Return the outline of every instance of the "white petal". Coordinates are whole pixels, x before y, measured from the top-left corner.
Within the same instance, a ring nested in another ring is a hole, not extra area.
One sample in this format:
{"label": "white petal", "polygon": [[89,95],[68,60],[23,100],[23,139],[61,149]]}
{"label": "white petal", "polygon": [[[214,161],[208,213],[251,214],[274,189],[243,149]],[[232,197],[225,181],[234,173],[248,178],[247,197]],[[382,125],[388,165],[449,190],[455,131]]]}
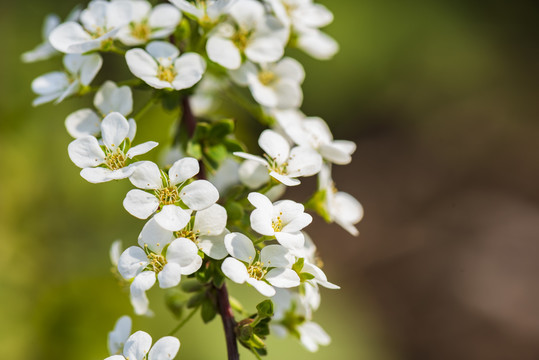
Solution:
{"label": "white petal", "polygon": [[49,40],[52,46],[61,52],[68,53],[72,45],[86,42],[92,40],[92,37],[83,29],[81,25],[75,22],[67,22],[60,25],[53,30],[49,36]]}
{"label": "white petal", "polygon": [[131,159],[137,156],[144,154],[148,152],[157,146],[158,146],[158,143],[154,141],[149,141],[147,142],[146,142],[130,148],[126,154],[127,157]]}
{"label": "white petal", "polygon": [[273,229],[272,216],[272,212],[265,209],[258,208],[252,211],[250,216],[250,220],[251,228],[261,235],[271,236],[275,234],[275,230]]}
{"label": "white petal", "polygon": [[155,6],[152,10],[148,19],[148,23],[151,28],[173,28],[177,26],[181,19],[181,14],[179,10],[175,7],[169,4],[160,4]]}
{"label": "white petal", "polygon": [[286,248],[280,245],[268,245],[263,248],[260,253],[260,260],[265,266],[272,267],[287,267],[292,265],[290,253]]}
{"label": "white petal", "polygon": [[33,92],[39,95],[55,94],[59,92],[63,92],[69,85],[69,80],[67,74],[59,71],[54,71],[40,76],[32,81],[31,87]]}
{"label": "white petal", "polygon": [[156,222],[155,218],[152,217],[144,226],[138,238],[138,243],[141,248],[144,248],[146,245],[152,251],[158,254],[161,254],[164,247],[170,243],[174,239],[172,232],[163,228]]}
{"label": "white petal", "polygon": [[119,147],[121,143],[125,140],[129,132],[129,124],[123,115],[117,112],[113,112],[105,117],[101,124],[101,128],[102,138],[105,145],[110,149],[115,149]]}
{"label": "white petal", "polygon": [[214,62],[228,69],[238,69],[241,64],[241,54],[239,50],[231,40],[218,36],[210,36],[207,42],[206,46],[206,50],[209,58]]}
{"label": "white petal", "polygon": [[123,202],[124,208],[131,214],[136,217],[140,219],[145,219],[155,212],[159,206],[159,200],[153,195],[144,191],[136,189],[133,189],[128,192]]}
{"label": "white petal", "polygon": [[130,128],[128,135],[128,137],[132,143],[136,133],[137,127],[135,120],[133,118],[129,118],[128,121]]}
{"label": "white petal", "polygon": [[85,168],[81,170],[80,175],[86,180],[91,183],[101,183],[110,181],[114,180],[118,180],[127,178],[133,174],[134,168],[129,166],[115,170],[111,170],[107,168],[100,167],[92,168]]}
{"label": "white petal", "polygon": [[297,273],[291,269],[283,268],[276,268],[271,270],[267,273],[265,277],[268,282],[274,286],[281,288],[290,288],[295,287],[300,285],[300,279]]}
{"label": "white petal", "polygon": [[226,276],[234,282],[239,284],[243,284],[249,277],[246,266],[235,258],[228,257],[222,262],[221,269],[225,276]]}
{"label": "white petal", "polygon": [[116,111],[126,116],[132,112],[133,106],[132,92],[130,86],[124,86],[118,87],[113,81],[106,81],[95,94],[94,101],[94,105],[103,115],[107,115],[112,112]]}
{"label": "white petal", "polygon": [[240,0],[234,5],[230,8],[229,12],[232,17],[240,27],[246,30],[253,29],[255,28],[259,21],[261,21],[264,16],[265,12],[263,5],[255,1],[244,0]]}
{"label": "white petal", "polygon": [[258,77],[258,69],[254,63],[248,61],[235,70],[229,70],[229,74],[232,80],[236,83],[241,86],[247,86],[249,83],[248,79],[252,76]]}
{"label": "white petal", "polygon": [[159,212],[154,216],[158,224],[165,229],[171,231],[177,231],[183,229],[187,224],[190,220],[191,216],[191,211],[183,209],[178,206],[174,205],[165,205],[160,212]]}
{"label": "white petal", "polygon": [[261,148],[273,159],[280,165],[287,161],[290,153],[290,148],[289,144],[285,138],[276,132],[272,130],[267,129],[262,132],[259,138],[258,143]]}
{"label": "white petal", "polygon": [[298,326],[298,330],[300,333],[300,340],[303,346],[308,350],[314,352],[318,350],[318,345],[322,345],[327,346],[331,341],[330,336],[317,324],[313,322],[306,322]]}
{"label": "white petal", "polygon": [[214,204],[208,208],[197,212],[195,216],[195,220],[193,230],[198,232],[201,235],[217,235],[222,233],[226,225],[227,219],[227,213],[224,207],[218,204]]}
{"label": "white petal", "polygon": [[245,54],[248,58],[250,60],[256,63],[268,63],[277,61],[283,57],[284,53],[284,46],[283,42],[279,39],[275,37],[257,37],[252,39],[245,49]]}
{"label": "white petal", "polygon": [[146,46],[146,51],[154,58],[161,62],[161,59],[167,59],[171,61],[179,56],[179,50],[175,46],[168,42],[164,41],[153,41]]}
{"label": "white petal", "polygon": [[270,179],[267,167],[259,163],[258,161],[246,160],[241,165],[238,171],[240,180],[243,184],[247,185],[250,189],[255,189],[259,188],[268,182]]}
{"label": "white petal", "polygon": [[148,356],[148,360],[169,360],[174,358],[178,352],[180,347],[180,342],[177,338],[170,336],[166,336],[159,339],[153,346],[150,351]]}
{"label": "white petal", "polygon": [[70,158],[74,164],[81,168],[94,167],[104,163],[105,159],[105,154],[99,145],[97,140],[95,137],[88,135],[89,136],[84,136],[74,140],[68,146],[68,153]]}
{"label": "white petal", "polygon": [[272,177],[284,185],[289,186],[296,186],[300,184],[301,182],[297,179],[293,178],[289,176],[280,174],[274,171],[272,171],[268,174]]}
{"label": "white petal", "polygon": [[148,264],[148,258],[145,252],[139,247],[135,246],[131,246],[124,251],[120,256],[118,263],[118,270],[122,276],[127,280],[130,280],[139,274]]}
{"label": "white petal", "polygon": [[276,99],[276,107],[283,109],[298,108],[301,104],[303,100],[303,93],[301,88],[298,83],[288,79],[282,79],[276,83],[274,87],[274,90],[277,96]]}
{"label": "white petal", "polygon": [[141,161],[136,163],[135,170],[133,174],[130,178],[131,183],[135,186],[142,189],[160,189],[163,185],[160,171],[158,166],[154,163],[150,161]]}
{"label": "white petal", "polygon": [[249,84],[249,88],[252,94],[254,99],[260,104],[267,107],[272,108],[277,107],[278,103],[278,94],[272,86],[268,86],[261,83],[257,77],[255,78],[251,78]]}
{"label": "white petal", "polygon": [[198,249],[196,245],[190,240],[185,238],[178,238],[171,243],[167,249],[166,259],[169,263],[173,262],[179,264],[181,267],[181,274],[186,275],[192,274],[199,269],[202,263],[202,260],[198,254]]}
{"label": "white petal", "polygon": [[197,180],[181,189],[180,198],[190,209],[195,210],[202,210],[207,208],[215,203],[219,199],[219,194],[216,188],[209,181],[205,180]]}
{"label": "white petal", "polygon": [[291,250],[297,250],[302,248],[304,244],[304,235],[300,231],[296,232],[276,232],[275,235],[277,241],[283,246]]}
{"label": "white petal", "polygon": [[183,12],[193,15],[198,18],[202,18],[204,16],[204,12],[203,10],[196,7],[191,3],[185,0],[170,0],[170,2],[180,9]]}
{"label": "white petal", "polygon": [[333,38],[326,34],[317,30],[313,30],[306,33],[303,33],[298,37],[297,46],[311,56],[317,59],[322,60],[327,60],[333,57],[337,53],[339,49],[339,45]]}
{"label": "white petal", "polygon": [[321,170],[322,166],[322,158],[320,154],[313,150],[309,148],[297,146],[292,149],[290,153],[290,158],[288,162],[287,170],[289,175],[294,177],[301,176],[310,176],[316,174]]}
{"label": "white petal", "polygon": [[155,77],[157,73],[158,66],[156,60],[152,56],[142,49],[136,48],[127,51],[125,56],[126,60],[128,66],[130,71],[136,76],[140,78],[149,77]]}
{"label": "white petal", "polygon": [[68,132],[72,137],[77,138],[87,135],[97,136],[100,132],[100,117],[92,110],[88,108],[84,108],[74,112],[67,116],[65,123],[66,128]]}
{"label": "white petal", "polygon": [[235,232],[236,233],[231,233],[225,236],[225,246],[229,254],[235,258],[245,262],[250,263],[254,260],[256,253],[254,246],[252,242],[248,237],[243,234]]}
{"label": "white petal", "polygon": [[272,286],[268,284],[263,281],[260,281],[253,278],[249,278],[245,281],[253,286],[258,291],[263,295],[269,297],[271,297],[275,295],[275,290]]}
{"label": "white petal", "polygon": [[257,156],[250,154],[242,152],[234,152],[233,155],[249,160],[255,161],[261,164],[261,165],[268,166],[268,165],[267,161],[263,158],[259,156]]}
{"label": "white petal", "polygon": [[149,302],[145,292],[149,289],[155,284],[156,278],[155,273],[151,271],[144,271],[136,276],[131,284],[130,289],[130,299],[135,311],[136,315],[142,315],[148,313],[148,308]]}
{"label": "white petal", "polygon": [[213,236],[206,235],[198,237],[198,246],[205,254],[214,259],[219,260],[225,258],[228,254],[224,241],[224,237],[228,234],[228,231],[225,231],[219,235]]}
{"label": "white petal", "polygon": [[174,67],[177,73],[177,74],[172,83],[173,87],[178,90],[189,88],[198,82],[202,77],[206,69],[206,63],[202,57],[196,53],[183,53],[178,59],[174,61]]}
{"label": "white petal", "polygon": [[178,285],[181,279],[182,269],[180,265],[176,263],[172,262],[168,262],[158,274],[157,277],[159,284],[160,288],[164,288],[162,289],[173,287]]}
{"label": "white petal", "polygon": [[345,165],[350,163],[352,159],[351,155],[343,150],[343,149],[333,144],[326,144],[321,146],[319,150],[322,156],[327,160],[333,163],[341,165]]}
{"label": "white petal", "polygon": [[95,77],[101,68],[103,61],[102,57],[98,54],[91,54],[83,56],[84,59],[80,71],[80,81],[82,85],[89,85]]}
{"label": "white petal", "polygon": [[186,157],[176,161],[172,166],[169,171],[169,177],[172,184],[176,185],[185,181],[193,177],[198,173],[200,169],[198,160],[190,157]]}
{"label": "white petal", "polygon": [[115,325],[113,330],[108,334],[108,348],[110,354],[116,354],[120,353],[123,349],[125,343],[131,333],[132,321],[129,316],[123,316],[118,319]]}
{"label": "white petal", "polygon": [[143,331],[137,331],[128,338],[125,344],[123,354],[127,359],[134,360],[142,360],[146,355],[150,349],[152,341],[151,336],[147,333]]}
{"label": "white petal", "polygon": [[305,72],[303,66],[298,61],[294,59],[289,57],[285,57],[280,61],[276,64],[273,70],[278,77],[288,79],[297,83],[302,83],[305,77]]}

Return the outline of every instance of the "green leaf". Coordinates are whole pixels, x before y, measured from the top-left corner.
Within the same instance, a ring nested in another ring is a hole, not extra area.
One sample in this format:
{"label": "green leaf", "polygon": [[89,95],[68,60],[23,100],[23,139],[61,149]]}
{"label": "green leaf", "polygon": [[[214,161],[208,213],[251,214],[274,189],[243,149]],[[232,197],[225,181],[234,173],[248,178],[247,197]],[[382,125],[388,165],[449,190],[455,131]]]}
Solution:
{"label": "green leaf", "polygon": [[207,298],[207,296],[206,292],[200,292],[195,294],[188,300],[187,304],[187,308],[193,308],[202,304],[205,299]]}
{"label": "green leaf", "polygon": [[197,140],[198,141],[206,139],[210,130],[210,124],[205,122],[197,122],[195,130],[193,136],[193,140]]}
{"label": "green leaf", "polygon": [[256,306],[258,314],[261,317],[269,317],[273,316],[273,304],[271,300],[268,299],[263,301]]}
{"label": "green leaf", "polygon": [[229,138],[225,138],[224,140],[223,138],[223,143],[227,150],[227,151],[231,153],[236,152],[244,152],[246,151],[246,147],[239,141],[235,139]]}
{"label": "green leaf", "polygon": [[228,157],[228,152],[226,147],[222,144],[218,144],[205,148],[204,153],[204,154],[207,160],[211,162],[213,167],[217,169],[222,162]]}
{"label": "green leaf", "polygon": [[314,279],[314,275],[313,275],[309,273],[305,273],[305,272],[300,274],[300,281],[303,282],[309,280]]}
{"label": "green leaf", "polygon": [[197,280],[195,279],[184,279],[180,284],[180,286],[183,291],[188,293],[197,292],[203,289],[204,285]]}
{"label": "green leaf", "polygon": [[225,277],[219,272],[215,271],[213,275],[213,283],[216,288],[221,288],[225,281]]}
{"label": "green leaf", "polygon": [[293,264],[292,269],[293,270],[297,273],[300,274],[302,269],[303,269],[304,263],[304,258],[300,258],[295,262],[297,263]]}
{"label": "green leaf", "polygon": [[189,156],[193,157],[199,161],[202,157],[202,149],[201,144],[192,140],[189,140],[187,144],[186,153]]}
{"label": "green leaf", "polygon": [[167,307],[172,313],[178,319],[182,317],[183,311],[186,304],[187,299],[186,295],[177,289],[169,289],[165,294],[165,303]]}
{"label": "green leaf", "polygon": [[225,119],[217,122],[213,124],[209,133],[208,138],[214,141],[219,141],[223,138],[229,134],[233,133],[235,128],[235,122],[231,119]]}
{"label": "green leaf", "polygon": [[201,316],[204,323],[208,323],[214,319],[217,313],[217,310],[213,301],[207,297],[206,298],[202,303],[201,312]]}

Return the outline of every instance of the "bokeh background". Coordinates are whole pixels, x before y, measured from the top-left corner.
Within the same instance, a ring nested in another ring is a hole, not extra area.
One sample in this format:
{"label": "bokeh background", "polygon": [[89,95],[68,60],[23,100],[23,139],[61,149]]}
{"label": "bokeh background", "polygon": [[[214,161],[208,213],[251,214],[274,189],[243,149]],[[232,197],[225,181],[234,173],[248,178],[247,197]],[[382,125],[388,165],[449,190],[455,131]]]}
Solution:
{"label": "bokeh background", "polygon": [[[352,165],[334,168],[338,188],[356,196],[366,208],[358,239],[318,219],[311,227],[330,279],[343,287],[341,291],[323,291],[323,303],[315,319],[334,337],[332,345],[311,356],[294,340],[269,339],[270,359],[522,359],[539,359],[539,140],[539,79],[537,5],[531,1],[412,0],[401,2],[370,0],[324,2],[335,14],[335,22],[326,30],[341,43],[341,52],[330,62],[318,62],[302,56],[306,71],[304,112],[324,117],[333,127],[335,137],[355,140],[359,144]],[[124,211],[121,201],[130,186],[125,182],[97,186],[84,182],[67,156],[68,137],[63,124],[66,114],[89,103],[90,99],[78,99],[32,109],[31,79],[60,66],[58,61],[22,65],[18,56],[41,42],[40,29],[44,15],[52,11],[64,17],[77,2],[70,0],[48,2],[29,0],[0,2],[0,31],[3,40],[0,61],[0,265],[0,345],[3,357],[11,359],[99,359],[107,357],[106,335],[118,317],[130,311],[127,294],[120,289],[109,272],[108,249],[113,239],[122,238],[125,247],[135,241],[142,224]],[[225,345],[219,318],[205,327],[197,317],[178,333],[182,343],[178,359],[223,359]],[[167,334],[176,324],[162,305],[159,291],[150,292],[155,318],[135,318],[135,328],[148,331],[156,338]],[[168,114],[152,111],[140,122],[138,140],[165,139],[172,120]],[[256,302],[255,290],[248,289],[237,296]],[[291,196],[301,201],[307,195],[292,191]]]}

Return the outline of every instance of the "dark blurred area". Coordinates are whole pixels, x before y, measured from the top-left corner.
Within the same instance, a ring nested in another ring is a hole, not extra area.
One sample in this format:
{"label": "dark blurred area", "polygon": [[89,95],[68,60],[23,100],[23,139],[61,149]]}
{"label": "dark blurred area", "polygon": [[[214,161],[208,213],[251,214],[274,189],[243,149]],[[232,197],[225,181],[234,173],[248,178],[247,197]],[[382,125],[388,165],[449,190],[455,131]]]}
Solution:
{"label": "dark blurred area", "polygon": [[[333,344],[312,356],[293,343],[270,343],[270,359],[437,359],[521,359],[539,359],[539,196],[539,81],[538,2],[418,0],[404,2],[320,0],[335,13],[335,21],[326,30],[340,42],[341,52],[330,62],[320,62],[298,55],[306,69],[304,113],[323,117],[331,126],[337,139],[355,140],[359,146],[351,165],[333,167],[337,187],[355,196],[365,208],[365,217],[358,226],[361,235],[355,239],[335,225],[327,225],[319,218],[309,229],[320,251],[330,280],[343,286],[341,291],[324,291],[322,305],[316,319],[333,336]],[[63,127],[64,118],[72,111],[90,103],[89,99],[31,108],[30,80],[59,66],[59,61],[27,65],[20,64],[19,55],[41,42],[40,29],[44,15],[53,11],[65,17],[76,1],[0,3],[0,28],[4,43],[0,64],[0,153],[4,162],[0,174],[0,236],[4,248],[0,255],[5,271],[0,277],[1,322],[0,341],[6,357],[30,359],[106,358],[106,333],[129,306],[127,297],[110,276],[107,252],[112,240],[121,237],[127,247],[135,239],[142,225],[123,210],[121,202],[130,185],[121,182],[97,187],[83,182],[65,151],[70,140]],[[204,347],[204,325],[188,333],[179,333],[183,345],[178,358],[200,359],[213,358]],[[154,111],[139,127],[138,141],[168,136],[168,130],[154,125],[163,114]],[[158,318],[136,320],[136,328],[155,329],[155,337],[165,335],[175,322],[170,319],[164,331]],[[222,341],[220,324],[214,321],[209,328]],[[308,194],[292,192],[291,197],[304,200]],[[157,308],[157,316],[166,316],[166,310]],[[189,342],[200,341],[193,350]]]}

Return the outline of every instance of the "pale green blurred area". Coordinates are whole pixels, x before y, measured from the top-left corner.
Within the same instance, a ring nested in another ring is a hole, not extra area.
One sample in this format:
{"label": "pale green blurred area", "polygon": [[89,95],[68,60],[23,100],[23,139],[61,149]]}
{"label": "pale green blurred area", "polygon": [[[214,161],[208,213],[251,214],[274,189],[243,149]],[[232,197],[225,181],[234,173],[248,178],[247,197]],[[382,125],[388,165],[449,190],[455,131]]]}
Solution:
{"label": "pale green blurred area", "polygon": [[[110,272],[108,249],[114,239],[123,239],[124,248],[134,243],[143,224],[123,210],[122,201],[130,186],[126,181],[93,186],[85,182],[67,156],[67,145],[71,140],[64,128],[64,119],[70,112],[90,104],[91,98],[72,99],[56,106],[49,104],[32,109],[30,84],[33,78],[59,67],[59,59],[24,66],[19,59],[20,54],[41,42],[40,28],[45,14],[53,11],[64,17],[76,3],[72,1],[53,2],[19,1],[0,4],[0,33],[4,35],[0,63],[0,153],[2,164],[0,172],[0,264],[0,346],[4,359],[101,359],[107,357],[106,336],[120,316],[132,313],[127,293],[118,286]],[[526,91],[537,79],[518,69],[521,58],[508,56],[512,49],[500,46],[497,40],[504,33],[491,24],[482,23],[481,10],[465,2],[433,1],[380,2],[375,0],[351,1],[324,1],[335,14],[335,22],[326,29],[341,45],[341,52],[331,61],[321,62],[300,56],[306,67],[304,112],[322,116],[331,124],[339,138],[352,139],[387,128],[417,129],[418,138],[425,137],[433,131],[428,122],[437,117],[440,104],[483,94],[491,87],[499,91],[499,98],[510,102],[510,113],[501,113],[491,119],[501,124],[525,122],[536,117],[524,104],[535,98],[536,93]],[[339,244],[333,247],[333,254],[324,266],[331,280],[344,286],[340,291],[322,290],[322,305],[315,318],[333,338],[332,344],[311,355],[293,339],[268,339],[269,359],[398,359],[402,357],[397,348],[391,346],[385,334],[385,325],[374,311],[376,307],[360,282],[361,274],[339,263]],[[182,344],[178,359],[223,359],[225,346],[220,319],[216,318],[210,325],[203,325],[198,315],[177,334]],[[135,318],[133,328],[147,331],[156,339],[167,334],[177,323],[164,308],[160,289],[150,291],[151,306],[156,312],[155,318]],[[166,144],[174,114],[151,111],[139,124],[137,142],[154,139]],[[258,298],[254,289],[231,286],[231,294],[254,306]],[[119,75],[110,68],[97,79],[102,82],[106,74],[120,80],[128,74],[120,61],[116,63],[121,69]],[[354,241],[334,224],[329,227],[348,245]],[[475,154],[466,153],[456,160],[472,166]],[[500,83],[517,86],[521,90],[500,89]],[[255,358],[243,350],[242,359]],[[315,237],[317,243],[329,240]]]}

